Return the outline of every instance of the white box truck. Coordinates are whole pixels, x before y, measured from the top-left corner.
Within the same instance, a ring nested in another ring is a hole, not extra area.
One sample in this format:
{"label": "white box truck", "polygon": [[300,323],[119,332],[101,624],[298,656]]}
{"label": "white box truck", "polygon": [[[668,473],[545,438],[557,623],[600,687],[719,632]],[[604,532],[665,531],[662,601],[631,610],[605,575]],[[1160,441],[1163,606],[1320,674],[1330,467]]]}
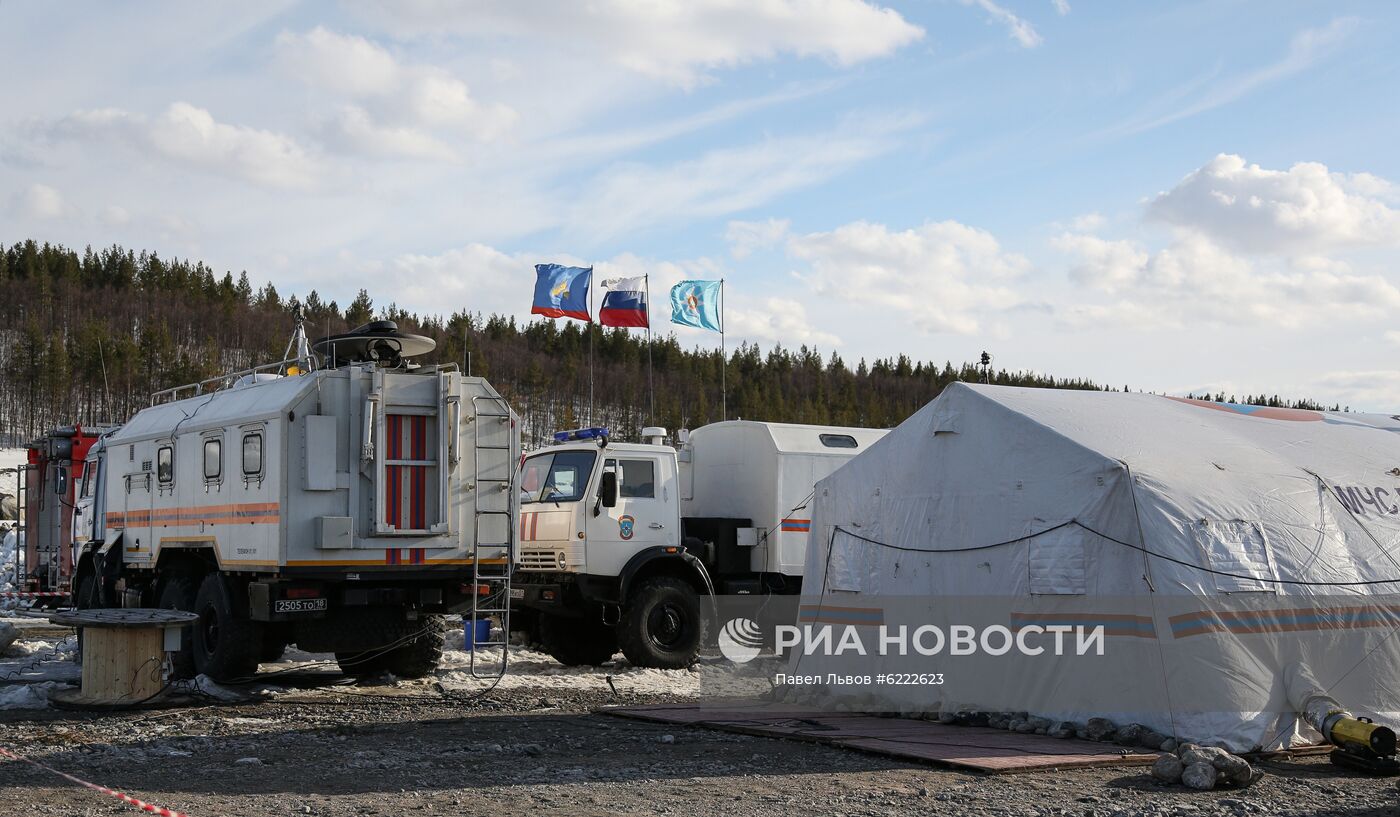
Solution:
{"label": "white box truck", "polygon": [[608,660],[620,648],[633,665],[671,669],[693,663],[702,644],[704,600],[715,594],[800,593],[809,525],[806,507],[815,484],[882,436],[884,430],[773,423],[735,420],[677,433],[677,446],[665,445],[665,429],[644,428],[642,444],[612,442],[603,427],[558,432],[555,443],[525,458],[519,479],[521,506],[512,592],[521,620],[537,619],[537,636],[552,656],[566,664],[596,664]]}
{"label": "white box truck", "polygon": [[174,661],[178,675],[203,673],[220,680],[247,677],[291,643],[311,652],[333,652],[348,673],[387,671],[410,678],[432,672],[443,649],[446,613],[471,611],[484,616],[507,608],[509,564],[517,505],[513,481],[520,454],[519,423],[501,395],[482,378],[465,376],[453,365],[420,367],[409,359],[433,348],[431,339],[400,332],[392,322],[379,321],[315,344],[320,360],[313,358],[298,327],[299,353],[282,362],[158,394],[152,404],[93,446],[81,481],[78,528],[86,533],[76,561],[75,604],[79,607],[170,607],[199,613]]}

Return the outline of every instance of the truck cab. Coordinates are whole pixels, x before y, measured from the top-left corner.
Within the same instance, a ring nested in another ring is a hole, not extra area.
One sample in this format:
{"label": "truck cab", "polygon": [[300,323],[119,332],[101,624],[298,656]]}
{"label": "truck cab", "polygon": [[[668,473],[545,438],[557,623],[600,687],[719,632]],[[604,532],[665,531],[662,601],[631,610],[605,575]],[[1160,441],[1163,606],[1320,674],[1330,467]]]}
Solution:
{"label": "truck cab", "polygon": [[525,583],[512,591],[519,605],[539,612],[539,636],[553,656],[565,664],[600,664],[620,648],[638,666],[683,667],[693,661],[703,635],[701,598],[714,594],[704,563],[687,551],[682,531],[677,452],[652,435],[659,442],[639,444],[610,442],[607,428],[590,428],[556,433],[556,443],[524,459],[519,480],[520,515],[516,577]]}
{"label": "truck cab", "polygon": [[877,430],[727,420],[678,434],[678,446],[667,445],[665,428],[643,428],[640,443],[614,442],[605,427],[556,432],[555,443],[524,458],[518,480],[520,513],[512,591],[520,621],[538,617],[538,637],[550,654],[565,664],[599,664],[620,649],[633,665],[674,669],[694,662],[705,634],[705,620],[715,594],[799,593],[809,523],[803,510],[815,484],[885,433]]}

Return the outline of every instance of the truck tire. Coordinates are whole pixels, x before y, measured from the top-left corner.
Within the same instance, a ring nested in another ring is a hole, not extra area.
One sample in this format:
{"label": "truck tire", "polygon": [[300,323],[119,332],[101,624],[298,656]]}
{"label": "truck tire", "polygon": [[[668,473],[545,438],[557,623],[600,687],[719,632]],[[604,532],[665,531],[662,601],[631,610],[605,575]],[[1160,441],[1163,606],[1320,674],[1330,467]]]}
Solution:
{"label": "truck tire", "polygon": [[622,652],[632,664],[639,667],[666,669],[688,668],[696,659],[704,637],[704,620],[699,596],[691,585],[680,579],[667,576],[658,576],[645,580],[630,593],[618,629]]}
{"label": "truck tire", "polygon": [[543,612],[539,616],[539,636],[546,652],[558,662],[567,666],[598,666],[611,659],[618,650],[617,635],[614,629],[597,620],[586,617],[569,617]]}
{"label": "truck tire", "polygon": [[227,581],[219,573],[210,573],[203,578],[195,599],[195,610],[201,618],[194,626],[193,650],[195,667],[197,671],[217,681],[238,681],[251,679],[257,671],[259,657],[262,647],[262,626],[248,618],[234,603]]}
{"label": "truck tire", "polygon": [[382,648],[359,652],[336,652],[335,656],[343,672],[349,675],[360,676],[389,672],[401,678],[412,679],[425,677],[436,670],[445,645],[447,628],[446,617],[439,615],[428,615],[417,621],[398,620],[399,609],[387,611],[381,621],[370,625],[381,636],[374,640],[386,646],[413,637],[413,639],[386,651]]}
{"label": "truck tire", "polygon": [[[163,583],[157,606],[163,609],[190,611],[195,610],[195,599],[198,591],[196,577],[185,574],[175,574],[167,577]],[[171,656],[174,678],[183,679],[193,678],[196,674],[193,639],[197,624],[181,628],[181,648]]]}
{"label": "truck tire", "polygon": [[447,628],[446,616],[441,615],[426,615],[417,622],[406,622],[412,627],[417,624],[417,636],[407,643],[391,651],[384,656],[386,669],[397,677],[408,679],[422,678],[435,672],[442,656],[446,640]]}

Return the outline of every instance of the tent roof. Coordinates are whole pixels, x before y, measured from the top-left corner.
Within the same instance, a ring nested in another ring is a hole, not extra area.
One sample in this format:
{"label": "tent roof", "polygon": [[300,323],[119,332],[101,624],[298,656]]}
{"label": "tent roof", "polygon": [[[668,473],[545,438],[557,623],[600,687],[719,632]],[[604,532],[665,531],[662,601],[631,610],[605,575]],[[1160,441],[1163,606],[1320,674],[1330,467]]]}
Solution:
{"label": "tent roof", "polygon": [[[969,399],[988,399],[1091,451],[1138,468],[1160,470],[1195,464],[1227,471],[1234,467],[1252,470],[1264,461],[1283,461],[1315,471],[1344,464],[1351,473],[1357,461],[1389,465],[1369,474],[1377,479],[1392,476],[1388,469],[1400,466],[1400,420],[1388,415],[1273,408],[1137,393],[1040,389],[954,384],[947,389],[947,404],[962,404]],[[941,414],[958,412],[950,405]]]}

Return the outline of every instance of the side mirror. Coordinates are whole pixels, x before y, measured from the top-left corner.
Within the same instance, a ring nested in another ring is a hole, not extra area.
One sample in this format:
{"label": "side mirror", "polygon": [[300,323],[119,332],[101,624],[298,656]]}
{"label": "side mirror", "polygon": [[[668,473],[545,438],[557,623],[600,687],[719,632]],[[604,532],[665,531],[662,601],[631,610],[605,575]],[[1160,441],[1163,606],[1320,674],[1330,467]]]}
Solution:
{"label": "side mirror", "polygon": [[65,467],[58,467],[55,472],[54,493],[61,496],[67,494],[68,476],[68,469]]}
{"label": "side mirror", "polygon": [[617,473],[614,471],[607,471],[602,474],[599,489],[599,501],[602,506],[611,508],[616,506],[618,497],[618,492]]}

